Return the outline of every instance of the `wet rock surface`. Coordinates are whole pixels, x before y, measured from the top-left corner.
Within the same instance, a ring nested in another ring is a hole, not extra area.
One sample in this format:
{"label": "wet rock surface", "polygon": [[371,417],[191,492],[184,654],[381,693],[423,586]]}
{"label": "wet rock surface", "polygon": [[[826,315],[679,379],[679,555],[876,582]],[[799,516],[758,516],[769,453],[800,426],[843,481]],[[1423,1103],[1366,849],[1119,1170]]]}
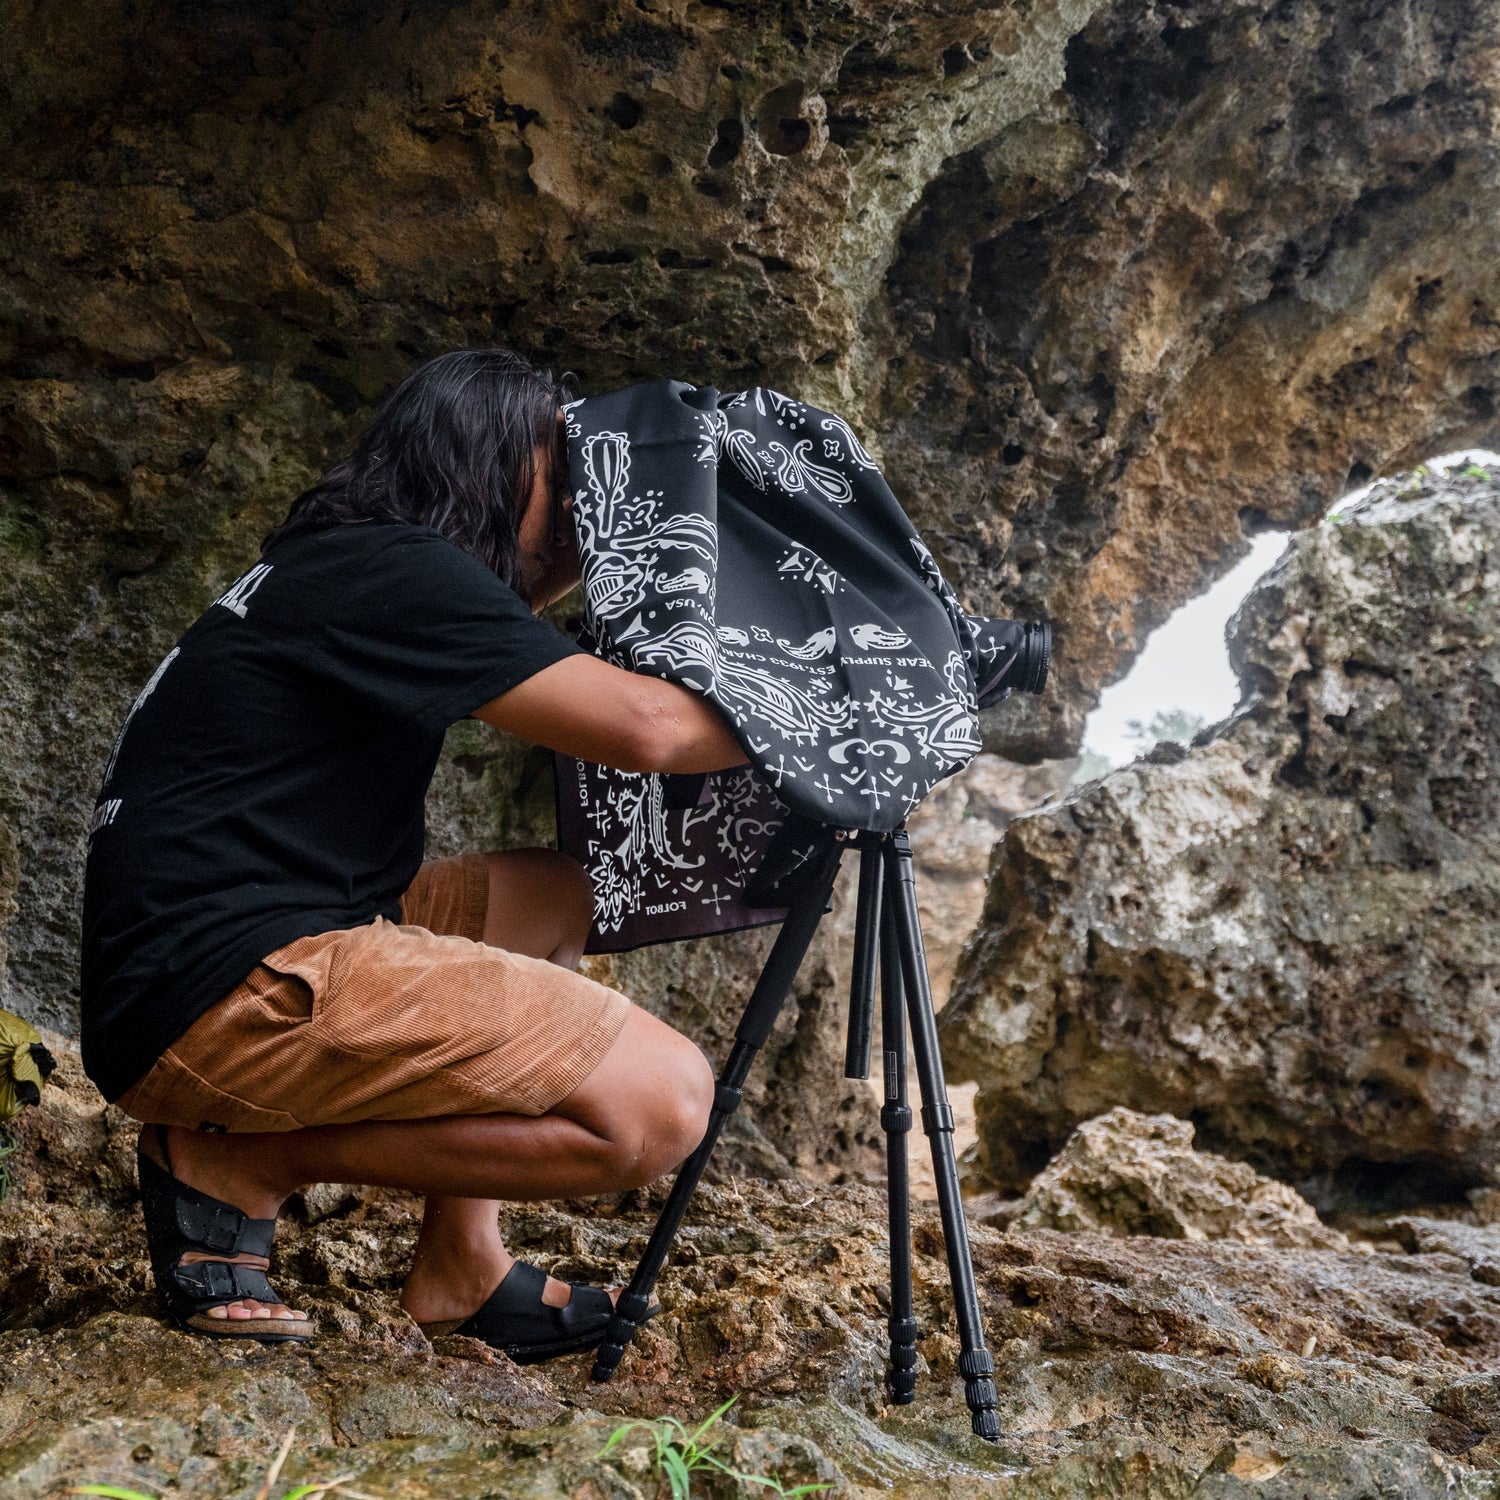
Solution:
{"label": "wet rock surface", "polygon": [[1317,1198],[1419,1202],[1491,1180],[1500,1151],[1500,1013],[1495,991],[1500,875],[1500,484],[1479,469],[1447,478],[1418,475],[1380,485],[1370,499],[1300,538],[1248,598],[1230,628],[1231,653],[1245,693],[1241,709],[1184,755],[1147,757],[1008,827],[997,854],[982,933],[970,949],[942,1023],[951,1076],[977,1078],[983,1165],[1000,1182],[1024,1182],[1083,1119],[1116,1105],[1193,1119],[1199,1145],[1255,1163]]}
{"label": "wet rock surface", "polygon": [[[845,412],[867,437],[971,608],[1057,620],[1055,690],[991,717],[990,747],[1024,759],[1072,753],[1087,709],[1171,608],[1231,565],[1256,529],[1311,525],[1344,486],[1496,433],[1496,4],[1018,2],[772,7],[288,5],[212,15],[47,0],[11,17],[0,187],[0,1003],[68,1031],[75,1024],[78,885],[89,806],[122,713],[174,638],[253,558],[258,539],[406,370],[449,347],[502,342],[579,373],[586,391],[655,376],[780,385]],[[859,1178],[875,1135],[867,1091],[840,1078],[847,963],[833,922],[803,969],[718,1178],[701,1199],[662,1287],[666,1305],[610,1387],[590,1386],[583,1358],[528,1371],[457,1338],[427,1343],[395,1301],[416,1221],[399,1195],[313,1189],[286,1214],[277,1279],[321,1321],[313,1348],[234,1348],[173,1331],[155,1313],[135,1198],[132,1126],[87,1091],[71,1050],[42,1110],[23,1119],[0,1217],[0,1491],[32,1500],[89,1480],[255,1500],[283,1434],[296,1429],[284,1484],[343,1475],[374,1496],[653,1496],[661,1489],[640,1441],[599,1452],[626,1419],[701,1415],[738,1393],[721,1452],[737,1468],[797,1484],[926,1496],[1491,1496],[1500,1455],[1500,1298],[1485,1224],[1421,1214],[1382,1227],[1375,1251],[974,1227],[976,1266],[1001,1389],[1003,1443],[979,1445],[961,1414],[939,1226],[918,1207],[915,1249],[924,1370],[915,1407],[884,1405],[885,1207]],[[1461,1186],[1491,1170],[1491,860],[1492,726],[1484,540],[1456,523],[1429,547],[1432,578],[1464,604],[1393,624],[1389,604],[1427,563],[1366,516],[1342,570],[1322,576],[1335,624],[1269,596],[1240,649],[1261,705],[1176,767],[1148,764],[1009,830],[970,972],[992,987],[950,1045],[986,1059],[988,1168],[1019,1186],[1082,1121],[1117,1103],[1192,1117],[1201,1143],[1308,1177],[1394,1165]],[[548,839],[547,760],[470,723],[453,729],[432,798],[432,853]],[[722,1054],[769,933],[617,958],[600,973]],[[568,1277],[621,1278],[642,1245],[654,1197],[508,1210],[512,1246]],[[1286,818],[1256,825],[1256,846],[1296,862],[1285,899],[1256,908],[1229,872],[1247,864],[1233,834],[1274,802]],[[1008,985],[1060,964],[1088,1002],[1031,1026]],[[1232,987],[1246,1035],[1220,1046],[1221,990],[1251,923],[1269,954]],[[1145,841],[1091,876],[1085,851],[1121,825]],[[1089,878],[1108,924],[1069,923]],[[1442,908],[1444,947],[1425,947],[1420,915]],[[1223,930],[1222,960],[1174,933]],[[1280,1020],[1315,992],[1318,1027]]]}
{"label": "wet rock surface", "polygon": [[1285,1184],[1262,1176],[1246,1164],[1193,1149],[1194,1126],[1171,1116],[1146,1116],[1118,1107],[1076,1129],[1056,1158],[1034,1179],[1019,1201],[1005,1210],[1003,1223],[1014,1231],[1042,1228],[1117,1236],[1146,1235],[1167,1239],[1226,1240],[1253,1244],[1345,1249],[1345,1235],[1323,1224],[1310,1204]]}
{"label": "wet rock surface", "polygon": [[[321,1325],[311,1347],[240,1347],[173,1331],[155,1312],[131,1175],[132,1125],[89,1095],[62,1040],[63,1068],[42,1109],[23,1117],[10,1194],[0,1205],[0,1486],[19,1500],[44,1500],[79,1482],[112,1482],[200,1497],[253,1497],[286,1431],[296,1429],[282,1487],[346,1474],[363,1493],[381,1496],[654,1495],[658,1482],[639,1432],[600,1457],[608,1436],[627,1420],[702,1416],[737,1394],[718,1452],[733,1468],[850,1493],[1019,1497],[1346,1496],[1490,1496],[1500,1460],[1500,1292],[1450,1240],[1406,1252],[1307,1248],[972,1228],[985,1325],[997,1360],[1004,1439],[994,1448],[972,1438],[962,1409],[939,1225],[930,1209],[916,1212],[914,1242],[922,1372],[915,1406],[888,1408],[881,1385],[887,1278],[883,1198],[872,1189],[736,1179],[703,1191],[661,1288],[666,1311],[646,1327],[611,1385],[590,1385],[586,1357],[524,1369],[469,1339],[425,1340],[394,1300],[415,1235],[414,1202],[395,1194],[341,1194],[328,1212],[289,1208],[278,1235],[278,1281]],[[628,1273],[660,1193],[586,1203],[508,1207],[503,1222],[512,1247],[567,1277],[607,1282]]]}

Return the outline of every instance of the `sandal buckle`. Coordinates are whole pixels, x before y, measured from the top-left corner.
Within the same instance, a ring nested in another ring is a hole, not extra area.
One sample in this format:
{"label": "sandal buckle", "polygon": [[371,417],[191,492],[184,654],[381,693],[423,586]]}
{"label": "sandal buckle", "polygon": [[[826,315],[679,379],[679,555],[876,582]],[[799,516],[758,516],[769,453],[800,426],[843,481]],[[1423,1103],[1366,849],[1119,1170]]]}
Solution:
{"label": "sandal buckle", "polygon": [[213,1250],[222,1251],[234,1251],[248,1219],[243,1212],[226,1205],[214,1208],[211,1216],[204,1225],[203,1243]]}

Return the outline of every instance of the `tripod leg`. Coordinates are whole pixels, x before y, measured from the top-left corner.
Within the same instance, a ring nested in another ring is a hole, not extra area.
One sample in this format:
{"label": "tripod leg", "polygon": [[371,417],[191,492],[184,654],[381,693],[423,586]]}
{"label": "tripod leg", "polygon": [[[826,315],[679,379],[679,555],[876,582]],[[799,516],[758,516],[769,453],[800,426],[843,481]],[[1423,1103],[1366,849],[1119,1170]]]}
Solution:
{"label": "tripod leg", "polygon": [[880,924],[881,889],[883,873],[882,837],[866,834],[860,839],[860,862],[845,1065],[845,1078],[861,1080],[868,1079],[872,1038],[877,947]]}
{"label": "tripod leg", "polygon": [[913,1120],[907,1100],[906,1021],[899,945],[891,902],[885,901],[879,911],[880,969],[882,1004],[882,1041],[885,1093],[880,1119],[886,1137],[889,1249],[891,1275],[890,1352],[887,1386],[892,1405],[910,1404],[914,1400],[917,1356],[916,1343],[917,1327],[913,1307],[908,1158],[908,1137]]}
{"label": "tripod leg", "polygon": [[998,1440],[1000,1430],[997,1410],[993,1359],[986,1349],[966,1225],[964,1218],[953,1143],[953,1115],[946,1096],[932,998],[920,930],[909,838],[903,828],[894,833],[886,847],[886,894],[892,908],[922,1102],[923,1130],[929,1137],[962,1352],[959,1362],[974,1433],[990,1441]]}
{"label": "tripod leg", "polygon": [[703,1140],[680,1169],[629,1284],[621,1294],[596,1356],[591,1378],[596,1381],[609,1381],[649,1307],[651,1294],[694,1193],[729,1116],[739,1107],[744,1083],[754,1059],[768,1037],[823,914],[836,875],[842,849],[830,832],[814,873],[790,909],[737,1028],[736,1039],[717,1084],[714,1103]]}

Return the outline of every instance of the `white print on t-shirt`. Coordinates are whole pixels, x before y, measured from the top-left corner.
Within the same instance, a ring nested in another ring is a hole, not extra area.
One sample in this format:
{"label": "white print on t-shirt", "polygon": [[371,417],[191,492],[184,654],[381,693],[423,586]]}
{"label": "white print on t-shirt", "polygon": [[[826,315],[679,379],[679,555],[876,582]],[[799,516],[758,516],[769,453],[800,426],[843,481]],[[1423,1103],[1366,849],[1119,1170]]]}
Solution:
{"label": "white print on t-shirt", "polygon": [[[155,689],[170,664],[179,655],[180,647],[174,647],[156,668],[151,677],[136,698],[115,739],[105,771],[100,791],[107,786],[113,774],[123,740],[133,718]],[[113,821],[112,814],[107,821]]]}
{"label": "white print on t-shirt", "polygon": [[238,579],[215,603],[224,606],[242,618],[247,615],[246,603],[275,565],[258,563]]}
{"label": "white print on t-shirt", "polygon": [[123,799],[115,798],[100,803],[96,806],[91,820],[89,832],[90,837],[102,827],[109,825],[114,821],[122,805]]}

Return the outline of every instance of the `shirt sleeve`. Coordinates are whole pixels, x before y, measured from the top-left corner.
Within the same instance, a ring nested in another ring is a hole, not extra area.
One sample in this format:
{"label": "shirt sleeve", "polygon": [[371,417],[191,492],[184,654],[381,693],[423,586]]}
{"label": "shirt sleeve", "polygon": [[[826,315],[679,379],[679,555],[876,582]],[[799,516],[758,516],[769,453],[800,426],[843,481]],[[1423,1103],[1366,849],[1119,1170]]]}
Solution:
{"label": "shirt sleeve", "polygon": [[323,632],[323,649],[329,673],[371,708],[437,732],[547,667],[581,650],[547,621],[534,617],[526,603],[478,560],[434,531],[414,528],[380,550],[333,604]]}

